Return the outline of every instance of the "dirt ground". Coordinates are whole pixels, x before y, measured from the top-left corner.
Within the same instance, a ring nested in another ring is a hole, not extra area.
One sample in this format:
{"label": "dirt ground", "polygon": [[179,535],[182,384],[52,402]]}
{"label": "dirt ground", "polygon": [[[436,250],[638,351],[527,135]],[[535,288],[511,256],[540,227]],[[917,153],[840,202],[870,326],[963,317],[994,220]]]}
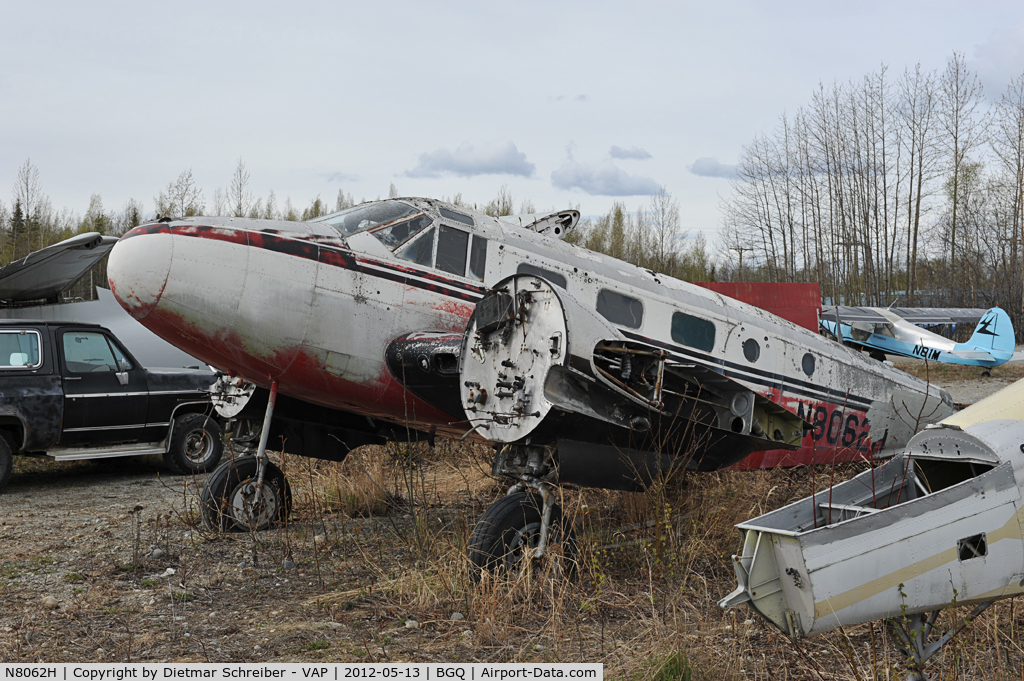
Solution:
{"label": "dirt ground", "polygon": [[[201,529],[196,500],[205,479],[168,475],[158,457],[58,464],[18,457],[10,486],[0,498],[0,661],[411,661],[600,661],[614,678],[674,678],[673,668],[691,668],[695,678],[776,678],[780,668],[792,678],[859,678],[849,660],[859,665],[876,656],[895,666],[891,646],[867,650],[880,628],[861,627],[846,643],[817,638],[800,649],[744,611],[721,612],[715,603],[736,585],[727,561],[737,542],[733,523],[808,494],[806,471],[707,474],[689,481],[681,493],[663,498],[589,491],[566,502],[577,518],[583,551],[582,569],[574,580],[542,573],[522,583],[471,582],[463,555],[473,521],[502,491],[486,474],[486,455],[447,443],[428,456],[396,465],[394,452],[380,452],[345,464],[349,473],[373,460],[389,462],[388,495],[370,518],[347,514],[336,464],[288,462],[296,505],[288,527],[260,534],[214,534]],[[970,403],[1013,382],[1024,372],[1015,366],[984,380],[963,372],[935,378],[960,402]]]}

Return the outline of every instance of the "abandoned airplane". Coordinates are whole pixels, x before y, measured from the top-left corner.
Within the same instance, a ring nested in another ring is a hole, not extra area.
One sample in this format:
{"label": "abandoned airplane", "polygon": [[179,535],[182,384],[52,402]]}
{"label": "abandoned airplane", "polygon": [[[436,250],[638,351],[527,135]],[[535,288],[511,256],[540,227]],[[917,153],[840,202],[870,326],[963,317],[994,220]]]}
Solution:
{"label": "abandoned airplane", "polygon": [[[1021,478],[1024,472],[1024,380],[1019,382],[919,432],[896,457],[828,490],[738,525],[743,537],[740,555],[732,556],[739,587],[719,603],[724,609],[744,604],[794,639],[873,620],[885,620],[907,661],[913,679],[924,679],[921,667],[946,642],[992,602],[1024,593]],[[972,614],[929,642],[939,611],[956,605],[975,606]]]}
{"label": "abandoned airplane", "polygon": [[[887,354],[947,363],[985,367],[984,375],[990,375],[989,370],[1010,360],[1015,348],[1015,335],[1011,320],[1005,311],[996,306],[987,310],[967,308],[879,308],[838,306],[823,310],[820,322],[823,332],[851,346],[865,349],[876,359],[885,360]],[[975,322],[977,326],[969,341],[958,343],[923,328],[919,325],[954,324]]]}
{"label": "abandoned airplane", "polygon": [[[730,466],[754,451],[807,452],[813,461],[851,460],[891,455],[901,450],[920,427],[950,415],[955,407],[946,392],[768,313],[701,288],[563,242],[580,217],[574,210],[507,220],[435,200],[412,198],[371,202],[305,223],[226,218],[167,219],[133,228],[114,248],[107,267],[112,291],[123,307],[155,334],[238,379],[222,381],[223,402],[236,417],[256,424],[246,432],[257,453],[221,467],[210,479],[204,492],[206,522],[225,528],[265,525],[287,512],[287,482],[264,454],[268,441],[282,434],[290,452],[336,460],[360,444],[442,435],[491,440],[496,446],[494,473],[515,479],[514,493],[488,510],[475,545],[480,563],[508,549],[507,541],[485,527],[529,525],[536,545],[553,516],[551,485],[561,483],[623,489],[642,484],[646,469],[680,464],[701,471]],[[243,378],[261,387],[251,396],[239,385]]]}

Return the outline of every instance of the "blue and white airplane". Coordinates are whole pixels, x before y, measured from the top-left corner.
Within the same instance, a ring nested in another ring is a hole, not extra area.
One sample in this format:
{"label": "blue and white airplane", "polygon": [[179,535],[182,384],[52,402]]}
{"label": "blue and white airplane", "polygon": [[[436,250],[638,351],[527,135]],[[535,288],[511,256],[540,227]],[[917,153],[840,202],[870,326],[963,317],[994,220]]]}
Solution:
{"label": "blue and white airplane", "polygon": [[[838,306],[823,310],[819,324],[825,333],[841,340],[845,344],[867,350],[872,357],[883,361],[888,354],[953,364],[972,365],[989,369],[1007,362],[1014,352],[1015,338],[1013,326],[1007,313],[997,306],[986,310],[966,308],[881,308]],[[922,328],[918,325],[977,322],[977,328],[968,342],[958,343]]]}

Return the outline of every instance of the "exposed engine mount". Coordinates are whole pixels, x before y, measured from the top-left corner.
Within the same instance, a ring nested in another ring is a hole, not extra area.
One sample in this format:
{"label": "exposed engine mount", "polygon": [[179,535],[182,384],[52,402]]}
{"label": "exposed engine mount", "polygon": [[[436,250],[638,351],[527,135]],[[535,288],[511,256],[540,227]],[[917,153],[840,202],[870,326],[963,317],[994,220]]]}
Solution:
{"label": "exposed engine mount", "polygon": [[[756,449],[796,448],[802,437],[806,422],[740,383],[706,367],[694,364],[653,343],[632,341],[593,309],[541,277],[522,273],[503,280],[479,302],[464,334],[460,356],[460,391],[463,408],[477,432],[495,443],[527,445],[557,445],[561,451],[569,441],[577,454],[587,448],[591,454],[571,458],[584,468],[600,456],[603,469],[611,459],[628,459],[622,467],[636,467],[636,453],[655,453],[652,465],[661,468],[660,457],[685,457],[689,468],[712,469],[732,464]],[[594,485],[593,471],[579,470],[578,475],[561,470],[560,480],[575,477]],[[600,446],[611,449],[599,455]]]}

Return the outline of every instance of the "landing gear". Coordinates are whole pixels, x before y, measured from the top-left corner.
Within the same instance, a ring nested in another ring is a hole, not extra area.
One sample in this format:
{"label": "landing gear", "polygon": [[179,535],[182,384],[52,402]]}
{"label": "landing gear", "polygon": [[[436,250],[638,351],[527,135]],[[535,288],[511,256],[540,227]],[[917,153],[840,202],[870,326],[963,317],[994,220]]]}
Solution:
{"label": "landing gear", "polygon": [[508,495],[492,504],[478,521],[469,540],[468,552],[474,580],[479,580],[483,571],[513,574],[523,571],[529,563],[561,552],[558,568],[567,573],[574,573],[578,550],[577,540],[571,526],[563,517],[560,508],[554,501],[554,492],[542,487],[541,494],[521,490],[522,485],[516,485]]}
{"label": "landing gear", "polygon": [[204,524],[210,529],[234,531],[264,530],[286,519],[291,510],[291,492],[283,472],[269,460],[266,449],[277,393],[278,383],[275,378],[271,383],[269,398],[256,456],[245,456],[224,463],[211,474],[201,495],[201,505]]}
{"label": "landing gear", "polygon": [[906,681],[926,681],[927,677],[923,674],[923,667],[932,656],[994,602],[988,601],[977,605],[968,616],[962,619],[940,637],[931,643],[927,642],[940,611],[910,615],[905,617],[886,620],[888,628],[907,664],[908,670]]}
{"label": "landing gear", "polygon": [[204,525],[212,530],[240,532],[265,530],[287,519],[291,508],[291,490],[283,473],[274,463],[266,462],[262,468],[257,457],[245,456],[222,464],[211,475],[201,495],[201,508]]}
{"label": "landing gear", "polygon": [[[557,503],[554,482],[557,478],[555,449],[550,447],[506,445],[497,451],[492,469],[492,475],[517,480],[505,497],[493,503],[478,521],[469,540],[468,553],[474,579],[479,579],[483,571],[503,571],[509,573],[521,571],[531,562],[546,557],[562,557],[559,565],[566,572],[574,571],[578,549],[571,523],[565,520]],[[552,547],[560,547],[560,551],[551,551]]]}
{"label": "landing gear", "polygon": [[985,378],[991,378],[992,374],[990,369],[984,369],[986,370],[982,371],[981,376]]}
{"label": "landing gear", "polygon": [[882,351],[876,350],[869,350],[869,356],[877,361],[883,362],[886,361],[886,355]]}

